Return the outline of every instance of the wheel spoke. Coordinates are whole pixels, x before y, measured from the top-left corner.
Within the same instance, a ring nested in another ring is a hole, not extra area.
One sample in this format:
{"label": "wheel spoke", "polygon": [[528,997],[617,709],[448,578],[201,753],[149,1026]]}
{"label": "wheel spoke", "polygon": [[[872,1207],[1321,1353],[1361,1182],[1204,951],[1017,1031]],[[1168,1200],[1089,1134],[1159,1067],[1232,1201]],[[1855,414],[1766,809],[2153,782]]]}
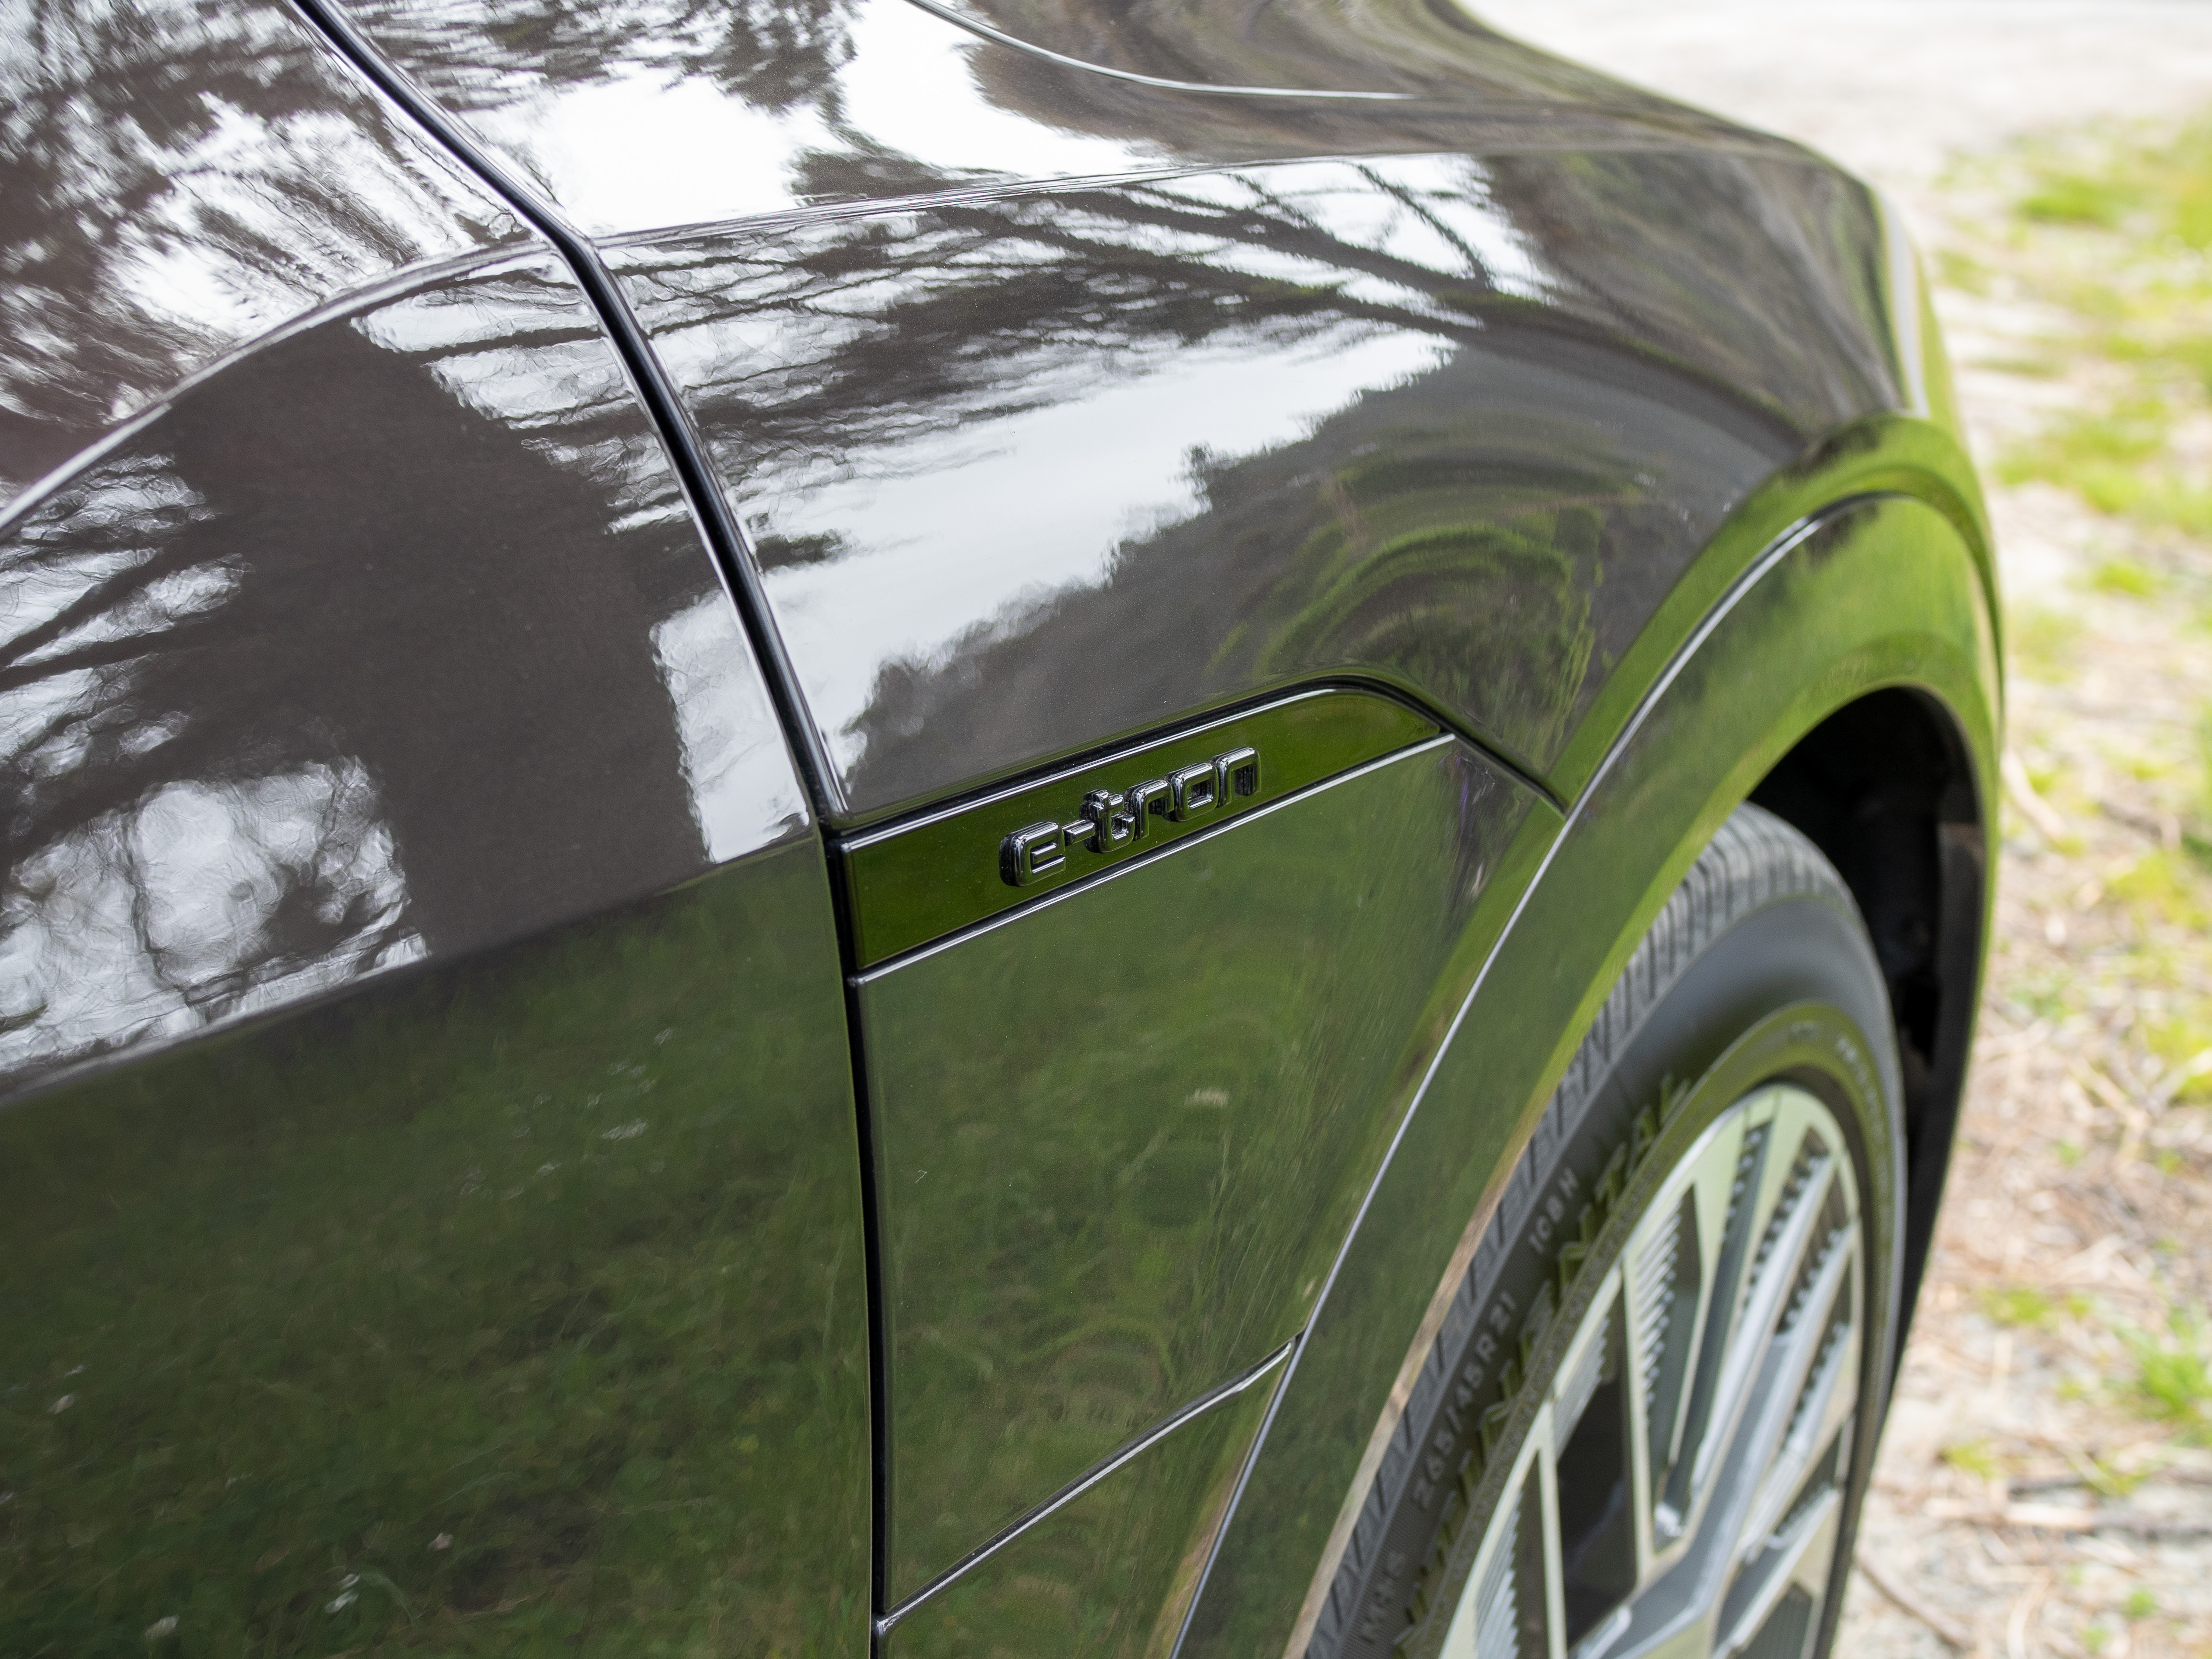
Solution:
{"label": "wheel spoke", "polygon": [[1856,1333],[1850,1322],[1838,1319],[1838,1304],[1855,1269],[1854,1252],[1839,1243],[1820,1269],[1808,1304],[1777,1347],[1771,1378],[1764,1383],[1770,1406],[1745,1449],[1745,1474],[1762,1468],[1756,1492],[1739,1534],[1740,1554],[1747,1559],[1784,1514],[1814,1460],[1832,1438],[1832,1419],[1849,1393],[1848,1382],[1856,1370]]}
{"label": "wheel spoke", "polygon": [[1797,1168],[1790,1170],[1779,1212],[1771,1217],[1752,1267],[1751,1281],[1725,1339],[1725,1356],[1718,1371],[1712,1411],[1693,1466],[1692,1484],[1701,1501],[1709,1495],[1712,1476],[1725,1455],[1769,1354],[1766,1340],[1783,1314],[1807,1250],[1812,1243],[1834,1170],[1834,1160],[1823,1151],[1800,1156]]}
{"label": "wheel spoke", "polygon": [[1726,1415],[1715,1409],[1725,1395],[1725,1373],[1740,1325],[1738,1311],[1754,1262],[1759,1206],[1772,1125],[1752,1121],[1746,1111],[1723,1198],[1710,1170],[1700,1170],[1699,1220],[1711,1238],[1712,1270],[1700,1300],[1695,1376],[1668,1480],[1661,1518],[1670,1534],[1681,1537],[1696,1526],[1705,1490],[1717,1427],[1724,1435]]}
{"label": "wheel spoke", "polygon": [[1826,1571],[1832,1559],[1842,1504],[1841,1492],[1831,1489],[1799,1511],[1732,1591],[1724,1613],[1722,1633],[1711,1649],[1715,1659],[1740,1652],[1760,1630],[1782,1599],[1795,1589],[1812,1601],[1814,1618],[1826,1588]]}
{"label": "wheel spoke", "polygon": [[1746,1135],[1742,1114],[1735,1114],[1713,1125],[1666,1185],[1627,1255],[1634,1373],[1640,1390],[1646,1467],[1642,1507],[1650,1542],[1646,1561],[1680,1539],[1688,1523],[1671,1478],[1686,1446],[1693,1446],[1697,1377],[1708,1366],[1712,1306],[1734,1297],[1735,1279],[1725,1261],[1733,1196],[1742,1182]]}
{"label": "wheel spoke", "polygon": [[1577,1320],[1483,1541],[1443,1650],[1455,1659],[1716,1659],[1753,1645],[1760,1656],[1799,1653],[1815,1629],[1832,1568],[1858,1403],[1863,1262],[1855,1182],[1833,1116],[1819,1099],[1790,1085],[1773,1085],[1741,1099],[1681,1156]]}
{"label": "wheel spoke", "polygon": [[1476,1554],[1468,1587],[1448,1628],[1442,1651],[1444,1659],[1565,1659],[1553,1413],[1548,1404],[1539,1414]]}

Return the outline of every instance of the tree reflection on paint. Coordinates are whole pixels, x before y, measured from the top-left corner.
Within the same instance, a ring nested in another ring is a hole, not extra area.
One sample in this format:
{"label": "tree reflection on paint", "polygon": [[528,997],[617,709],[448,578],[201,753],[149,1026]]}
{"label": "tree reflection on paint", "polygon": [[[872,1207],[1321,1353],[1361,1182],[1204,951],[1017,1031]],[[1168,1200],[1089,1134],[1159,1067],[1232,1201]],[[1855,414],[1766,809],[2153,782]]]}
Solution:
{"label": "tree reflection on paint", "polygon": [[[627,289],[684,382],[734,501],[768,552],[770,589],[852,799],[869,809],[1284,682],[1335,672],[1377,675],[1454,710],[1500,750],[1540,772],[1558,753],[1604,674],[1729,507],[1817,430],[1881,404],[1884,387],[1865,295],[1776,280],[1776,228],[1751,210],[1772,184],[1746,163],[1715,172],[1673,157],[1462,157],[1286,164],[1115,185],[997,192],[808,222],[638,240],[618,254]],[[1123,387],[1175,385],[1188,422],[1242,418],[1234,404],[1243,366],[1349,362],[1376,341],[1423,368],[1348,387],[1290,438],[1218,456],[1202,447],[1187,454],[1180,473],[1122,464],[1086,463],[1081,445],[1040,437],[1089,421],[1097,454],[1122,437],[1103,410]],[[847,173],[915,191],[970,185],[896,160],[821,154],[807,161],[804,187],[832,197],[854,183]],[[959,480],[979,457],[1006,455],[1000,472],[973,475],[975,512],[934,518],[874,510],[863,501],[918,479]],[[975,602],[958,627],[916,641],[903,614],[890,615],[872,645],[860,623],[894,582],[917,601],[944,595],[957,578]],[[1113,508],[1074,528],[1060,522],[1109,465],[1120,465]],[[1863,208],[1808,189],[1807,215]],[[839,616],[839,637],[808,633],[810,617]],[[1793,258],[1816,265],[1802,226]]]}
{"label": "tree reflection on paint", "polygon": [[410,263],[471,252],[515,234],[514,222],[352,80],[300,19],[266,0],[215,7],[174,0],[23,0],[0,34],[0,501],[212,358],[303,311]]}
{"label": "tree reflection on paint", "polygon": [[710,701],[729,704],[749,664],[656,443],[573,289],[546,268],[528,264],[437,283],[251,355],[34,507],[0,549],[0,829],[14,857],[0,902],[6,1069],[31,1069],[267,1007],[417,957],[468,949],[695,874],[714,837],[690,783],[705,750],[743,743],[705,711],[678,720],[676,669]]}

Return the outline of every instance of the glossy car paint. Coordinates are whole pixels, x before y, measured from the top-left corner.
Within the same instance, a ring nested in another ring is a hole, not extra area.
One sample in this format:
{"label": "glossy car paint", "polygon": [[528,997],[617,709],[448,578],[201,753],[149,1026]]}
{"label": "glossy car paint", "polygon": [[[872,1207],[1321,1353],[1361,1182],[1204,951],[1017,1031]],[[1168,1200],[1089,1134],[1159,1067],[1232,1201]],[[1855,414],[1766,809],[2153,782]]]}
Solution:
{"label": "glossy car paint", "polygon": [[803,840],[756,854],[680,890],[464,960],[374,981],[340,1002],[256,1022],[14,1105],[0,1118],[0,1189],[9,1218],[0,1312],[9,1340],[0,1389],[0,1466],[7,1472],[0,1644],[14,1654],[136,1651],[173,1630],[184,1651],[325,1653],[367,1641],[436,1654],[601,1651],[738,1631],[792,1651],[865,1654],[870,1505],[865,1294],[851,1099],[821,852]]}
{"label": "glossy car paint", "polygon": [[[552,207],[594,231],[704,217],[730,175],[786,181],[787,200],[744,203],[726,229],[614,238],[604,255],[687,403],[746,534],[844,807],[863,820],[1318,673],[1366,673],[1429,702],[1516,766],[1548,776],[1651,613],[1744,495],[1829,429],[1911,399],[1890,339],[1884,226],[1863,189],[1795,151],[1615,88],[1564,115],[1546,105],[1577,73],[1496,36],[1405,9],[1360,33],[1291,8],[1307,35],[1290,88],[1372,82],[1400,45],[1391,97],[1314,101],[1179,92],[1059,68],[882,0],[849,13],[830,8],[744,74],[717,56],[763,21],[738,9],[686,31],[652,10],[514,48],[469,9],[361,8],[366,32],[501,153],[547,178]],[[650,122],[711,106],[727,125],[672,175]],[[675,82],[638,126],[623,123],[648,76]],[[1012,143],[987,161],[945,159],[954,137]],[[1018,6],[994,21],[1018,35],[1049,28]],[[1151,25],[1202,42],[1205,13]],[[734,142],[764,122],[782,137],[763,149]],[[1120,149],[1062,155],[1067,139]]]}
{"label": "glossy car paint", "polygon": [[1431,993],[1453,957],[1503,919],[1484,899],[1503,852],[1523,823],[1551,809],[1467,745],[1440,738],[1284,803],[1260,808],[1154,860],[1108,873],[1037,909],[862,979],[858,994],[877,1160],[890,1437],[886,1603],[896,1608],[959,1557],[1184,1403],[1227,1382],[1296,1336],[1396,1120],[1439,1035]]}
{"label": "glossy car paint", "polygon": [[[1423,150],[1466,149],[1470,135],[1569,145],[1595,135],[1650,145],[1686,138],[1779,154],[1790,149],[1505,40],[1459,13],[1395,1],[1358,9],[1304,3],[1252,10],[1003,3],[963,9],[974,22],[1085,58],[1095,49],[1075,34],[1108,35],[1099,64],[1185,85],[1165,87],[1099,75],[983,38],[901,0],[828,0],[701,6],[686,0],[623,0],[585,7],[542,0],[512,7],[359,0],[345,8],[378,52],[459,119],[502,170],[532,184],[562,219],[592,237],[898,198],[942,185],[1052,178],[1101,179],[1186,166],[1406,149],[1405,131],[1435,122]],[[1384,103],[1395,129],[1371,125]],[[1208,88],[1242,85],[1259,98]]]}
{"label": "glossy car paint", "polygon": [[[1414,1389],[1437,1385],[1419,1370],[1521,1144],[1621,964],[1720,820],[1809,732],[1871,686],[1905,687],[1972,757],[1945,813],[1954,825],[1956,923],[1978,939],[1987,902],[1985,804],[1993,798],[1998,696],[1989,599],[1977,555],[1948,519],[1911,498],[1881,495],[1838,507],[1772,547],[1670,672],[1555,841],[1428,1079],[1297,1357],[1181,1650],[1186,1654],[1331,1653],[1352,1610],[1333,1598],[1339,1564],[1360,1545],[1376,1477],[1401,1481],[1421,1451],[1397,1434]],[[1941,1061],[1961,1065],[1972,1022],[1972,975],[1942,1016]],[[1947,1121],[1911,1151],[1906,1179],[1917,1186],[1948,1156]],[[1879,1194],[1909,1243],[1933,1213]],[[1873,1436],[1855,1454],[1872,1458]]]}
{"label": "glossy car paint", "polygon": [[175,0],[122,0],[121,3],[23,6],[0,33],[0,511],[16,493],[230,351],[324,304],[399,271],[520,240],[522,227],[479,183],[373,94],[293,13],[270,0],[210,7]]}
{"label": "glossy car paint", "polygon": [[[465,489],[419,504],[429,541],[472,526],[509,615],[459,606],[473,689],[519,738],[507,752],[410,758],[423,778],[527,798],[538,767],[609,786],[550,810],[571,841],[501,869],[537,826],[488,817],[453,866],[477,871],[482,933],[426,936],[425,966],[336,952],[316,971],[159,1002],[86,1047],[41,1038],[36,1065],[90,1062],[85,1081],[0,1121],[33,1123],[51,1102],[190,1101],[166,1071],[313,1031],[372,1121],[393,1076],[472,1121],[460,1067],[407,1059],[448,1006],[489,1006],[465,976],[514,971],[546,1019],[470,1029],[572,1085],[605,1061],[635,1085],[637,1024],[596,1027],[553,988],[701,1011],[721,1046],[687,1064],[689,1098],[739,1101],[724,1146],[787,1195],[727,1206],[641,1181],[614,1227],[540,1284],[568,1284],[638,1236],[661,1239],[655,1282],[702,1291],[672,1261],[687,1248],[745,1277],[750,1301],[654,1332],[659,1381],[593,1396],[606,1419],[672,1424],[619,1465],[605,1441],[494,1440],[579,1509],[529,1496],[471,1574],[440,1577],[376,1524],[428,1512],[331,1500],[319,1547],[336,1565],[270,1591],[314,1639],[357,1631],[509,1645],[698,1628],[855,1650],[877,1613],[879,1646],[1261,1650],[1319,1637],[1334,1567],[1412,1385],[1389,1372],[1623,954],[1701,837],[1820,714],[1892,683],[1937,694],[1938,720],[1985,773],[1992,739],[1986,611],[1973,635],[1954,601],[1985,605],[1986,539],[1906,255],[1861,188],[1790,148],[1608,84],[1437,9],[382,5],[318,16],[394,97],[420,109],[555,240],[599,311],[566,341],[610,385],[625,366],[674,449],[674,476],[609,394],[568,409],[575,360],[416,341],[432,380],[600,504],[550,498],[540,523],[636,549],[642,523],[694,561],[676,588],[734,641],[729,612],[702,606],[714,566],[678,533],[687,492],[781,679],[671,662],[659,599],[533,637],[550,596],[495,514]],[[951,802],[1279,692],[1364,680],[1460,734],[1448,754],[1491,805],[1417,790],[1396,802],[1403,844],[1429,849],[1376,878],[1404,924],[1388,941],[1358,913],[1370,817],[1330,815],[1332,789],[858,984],[877,1345],[874,1557],[858,1554],[857,1194],[814,1183],[851,1110],[817,819],[881,848]],[[1178,1119],[1211,1103],[1249,1115],[1212,1181],[1255,1193],[1291,1121],[1336,1138],[1296,1200],[1208,1215],[1228,1255],[1157,1277],[1174,1229],[1139,1211],[1187,1176]],[[1916,1194],[1939,1183],[1972,980],[1979,829],[1971,801],[1946,819],[1945,911],[1971,933],[1923,1057]],[[1793,649],[1699,629],[1793,525],[1869,493],[1931,505],[1820,543],[1858,574],[1796,586],[1761,624]],[[1126,943],[1193,937],[1228,965],[1216,983],[1295,975],[1341,994],[1299,1006],[1264,999],[1210,1051],[1185,1015],[1206,971],[1164,953],[1150,967]],[[629,691],[566,706],[575,756],[526,690],[608,640]],[[732,906],[667,975],[602,969],[686,902]],[[377,470],[420,445],[414,404],[371,401],[333,455]],[[714,1364],[725,1317],[754,1318],[774,1358],[735,1362],[708,1412],[661,1408]],[[264,489],[254,511],[360,516],[337,461]],[[118,806],[125,854],[191,844],[159,783]],[[262,888],[343,890],[362,919],[392,912],[345,860]],[[1717,665],[1699,714],[1663,740],[1686,646]],[[708,744],[761,769],[695,764],[688,694],[719,727],[782,742]],[[1286,1334],[1298,1344],[1261,1387],[1176,1423]],[[1121,1078],[1167,1081],[1183,1105],[1116,1122]],[[761,963],[732,1002],[696,1000],[716,952]],[[209,1532],[190,1562],[230,1595],[243,1545]],[[1285,1060],[1310,1040],[1345,1093],[1324,1102]],[[398,544],[383,501],[335,567]],[[258,760],[229,762],[225,811],[252,820]],[[1438,849],[1471,835],[1483,852],[1471,895]],[[362,982],[326,1012],[267,1018],[286,1000]],[[342,746],[288,732],[343,795]],[[1224,860],[1301,825],[1273,870]],[[796,1280],[822,1310],[818,1348],[789,1319]],[[143,1609],[55,1594],[123,1632]],[[805,1532],[793,1493],[830,1493],[826,1528]],[[603,1142],[647,1155],[642,1109]],[[301,1474],[289,1490],[349,1494],[347,1474]],[[1227,1051],[1244,1068],[1231,1090],[1198,1075]],[[1163,1032],[1168,1052],[1129,1055],[1132,1030]],[[466,1626],[414,1622],[424,1609],[482,1615]]]}
{"label": "glossy car paint", "polygon": [[161,398],[18,503],[1,530],[9,876],[0,943],[0,1193],[11,1221],[0,1293],[9,1357],[0,1379],[0,1648],[86,1653],[173,1621],[204,1650],[324,1649],[399,1619],[453,1646],[562,1640],[613,1623],[674,1639],[718,1617],[826,1649],[866,1645],[869,1495],[865,1273],[851,1078],[828,866],[757,668],[652,428],[576,285],[545,255],[493,253],[434,264],[300,318]]}
{"label": "glossy car paint", "polygon": [[1156,1441],[948,1583],[884,1620],[878,1652],[908,1659],[997,1650],[1062,1652],[1170,1652],[1282,1374],[1279,1358],[1250,1383]]}
{"label": "glossy car paint", "polygon": [[1806,282],[1791,264],[1850,270],[1880,234],[1863,194],[1796,161],[1583,153],[1387,157],[1245,167],[1139,182],[985,196],[619,246],[609,258],[641,322],[678,378],[762,566],[767,593],[852,813],[866,817],[1280,685],[1350,674],[1403,689],[1528,773],[1549,775],[1615,664],[1731,509],[1820,433],[1894,399],[1879,344],[1880,294]]}
{"label": "glossy car paint", "polygon": [[464,954],[675,885],[726,860],[806,833],[806,810],[738,620],[687,519],[663,453],[573,283],[543,255],[471,261],[295,328],[171,398],[17,512],[0,547],[0,574],[15,597],[9,659],[9,981],[0,1052],[12,1083],[305,999],[408,963]]}

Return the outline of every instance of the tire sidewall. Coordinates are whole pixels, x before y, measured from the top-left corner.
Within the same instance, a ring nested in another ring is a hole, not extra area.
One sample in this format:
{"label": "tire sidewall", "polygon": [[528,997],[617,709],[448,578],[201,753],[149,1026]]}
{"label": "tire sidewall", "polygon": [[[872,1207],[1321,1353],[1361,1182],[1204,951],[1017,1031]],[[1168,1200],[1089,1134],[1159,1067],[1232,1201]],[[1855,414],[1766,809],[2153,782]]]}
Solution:
{"label": "tire sidewall", "polygon": [[[1838,1547],[1815,1653],[1830,1644],[1891,1373],[1902,1226],[1901,1090],[1885,984],[1863,927],[1847,897],[1798,891],[1748,908],[1711,936],[1620,1032],[1592,1033],[1607,1051],[1577,1080],[1573,1068],[1514,1173],[1429,1363],[1440,1372],[1413,1435],[1372,1571],[1337,1650],[1345,1659],[1437,1654],[1485,1530],[1570,1341],[1661,1183],[1711,1123],[1746,1095],[1769,1083],[1792,1083],[1817,1095],[1836,1116],[1855,1170],[1866,1251],[1860,1405]],[[1604,1204],[1601,1224],[1568,1281],[1561,1278],[1562,1250],[1588,1236],[1591,1204]],[[1621,1147],[1632,1149],[1630,1169],[1607,1205],[1603,1172]],[[1401,1647],[1407,1605],[1418,1601],[1423,1628]],[[1476,1424],[1488,1410],[1495,1432],[1484,1455]]]}

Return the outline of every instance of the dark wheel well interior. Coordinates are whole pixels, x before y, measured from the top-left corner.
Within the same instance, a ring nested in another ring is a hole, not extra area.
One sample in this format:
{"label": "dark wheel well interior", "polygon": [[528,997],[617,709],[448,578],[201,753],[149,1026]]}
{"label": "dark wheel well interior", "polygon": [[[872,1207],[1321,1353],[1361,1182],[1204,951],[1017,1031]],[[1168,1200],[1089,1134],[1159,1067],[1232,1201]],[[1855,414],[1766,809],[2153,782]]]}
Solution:
{"label": "dark wheel well interior", "polygon": [[1903,1065],[1906,1119],[1906,1228],[1903,1287],[1909,1310],[1924,1267],[1956,1123],[1978,987],[1987,872],[1983,808],[1967,750],[1950,717],[1933,700],[1909,689],[1875,692],[1836,711],[1803,738],[1753,790],[1751,799],[1789,822],[1820,848],[1851,890],[1869,929],[1887,987]]}

